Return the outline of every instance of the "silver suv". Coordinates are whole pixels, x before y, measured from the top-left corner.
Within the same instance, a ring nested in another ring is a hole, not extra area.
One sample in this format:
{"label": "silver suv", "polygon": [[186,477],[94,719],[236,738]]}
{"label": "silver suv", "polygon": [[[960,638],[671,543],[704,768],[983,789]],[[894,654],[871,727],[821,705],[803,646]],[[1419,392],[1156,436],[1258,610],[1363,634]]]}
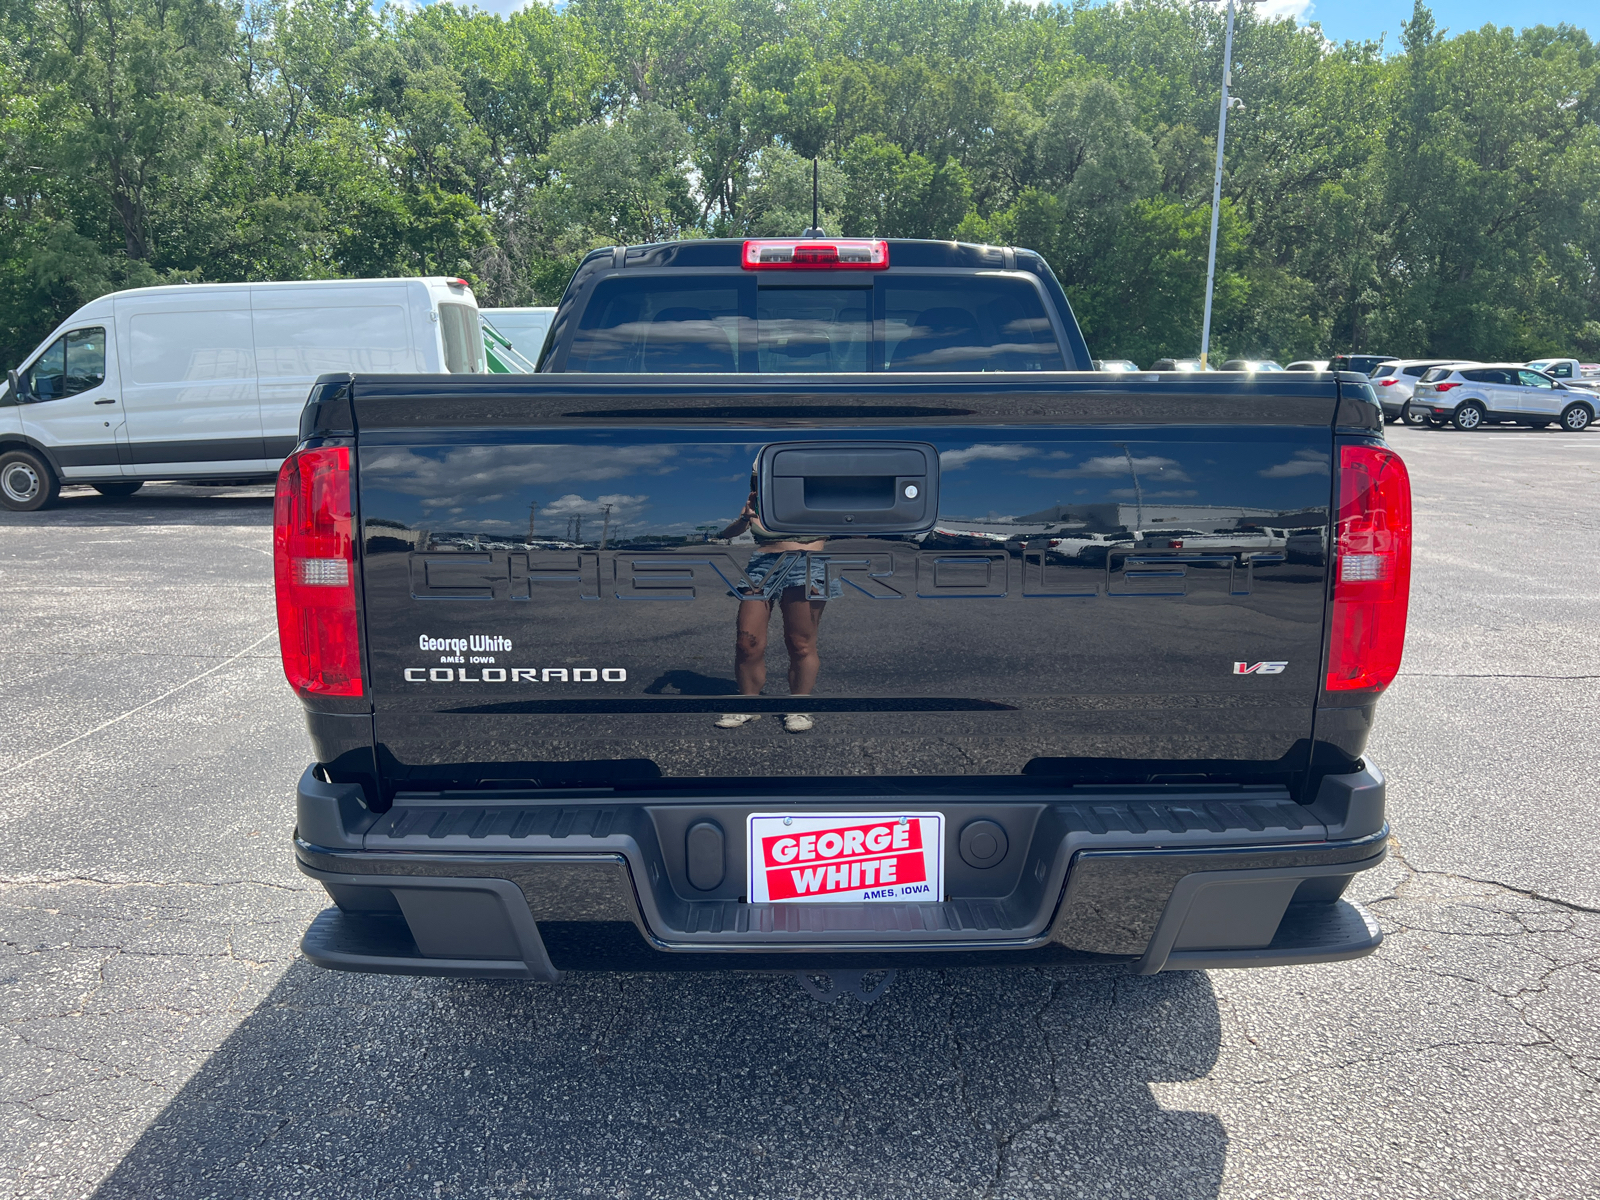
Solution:
{"label": "silver suv", "polygon": [[1412,410],[1422,409],[1429,424],[1442,425],[1448,420],[1460,430],[1475,430],[1487,423],[1516,423],[1539,429],[1558,422],[1565,431],[1584,431],[1595,419],[1597,398],[1587,393],[1574,391],[1542,373],[1515,363],[1431,367],[1416,385],[1411,403]]}
{"label": "silver suv", "polygon": [[1369,378],[1385,415],[1390,420],[1422,425],[1427,417],[1421,410],[1412,410],[1410,404],[1414,389],[1420,379],[1430,368],[1454,364],[1462,366],[1477,365],[1470,360],[1448,359],[1390,360],[1380,364],[1370,372]]}

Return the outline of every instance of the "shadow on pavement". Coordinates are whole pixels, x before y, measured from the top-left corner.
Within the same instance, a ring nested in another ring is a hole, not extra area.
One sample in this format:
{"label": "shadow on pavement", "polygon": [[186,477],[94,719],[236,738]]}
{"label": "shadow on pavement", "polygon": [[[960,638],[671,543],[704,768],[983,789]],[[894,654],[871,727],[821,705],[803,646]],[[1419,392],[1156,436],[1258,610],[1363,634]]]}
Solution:
{"label": "shadow on pavement", "polygon": [[163,1111],[96,1193],[97,1200],[265,1196],[769,1196],[906,1197],[1040,1194],[1194,1199],[1218,1194],[1228,1138],[1214,1115],[1161,1109],[1147,1084],[1205,1076],[1220,1052],[1219,1008],[1204,972],[1137,978],[1118,970],[906,971],[871,1009],[848,998],[828,1007],[803,996],[791,975],[575,974],[557,986],[329,974],[299,961]]}
{"label": "shadow on pavement", "polygon": [[152,484],[125,498],[108,498],[87,487],[67,485],[54,505],[42,511],[22,513],[0,510],[0,524],[26,527],[132,525],[234,525],[271,526],[274,497],[270,486],[207,488],[169,484]]}

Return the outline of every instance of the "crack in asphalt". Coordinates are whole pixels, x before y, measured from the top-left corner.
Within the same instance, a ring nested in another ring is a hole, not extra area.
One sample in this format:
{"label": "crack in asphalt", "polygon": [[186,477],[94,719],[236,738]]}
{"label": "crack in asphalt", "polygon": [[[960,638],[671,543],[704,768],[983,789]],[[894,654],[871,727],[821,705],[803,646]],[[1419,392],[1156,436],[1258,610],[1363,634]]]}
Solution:
{"label": "crack in asphalt", "polygon": [[[1600,938],[1579,927],[1584,917],[1600,915],[1600,909],[1497,881],[1456,873],[1418,869],[1406,859],[1396,839],[1391,839],[1390,857],[1407,873],[1387,895],[1368,902],[1368,906],[1397,925],[1396,934],[1425,934],[1432,938],[1479,939],[1509,945],[1526,938],[1564,938],[1583,943],[1600,943]],[[1600,950],[1563,957],[1537,947],[1527,947],[1522,953],[1547,965],[1532,983],[1505,990],[1486,978],[1424,962],[1411,964],[1388,961],[1384,965],[1387,969],[1458,980],[1496,996],[1531,1036],[1525,1042],[1469,1041],[1464,1045],[1488,1045],[1552,1051],[1562,1058],[1569,1069],[1589,1083],[1600,1083],[1600,1058],[1567,1045],[1563,1035],[1536,1020],[1525,1002],[1528,997],[1548,994],[1553,978],[1570,971],[1593,971],[1600,962]],[[1530,927],[1526,919],[1536,914],[1464,897],[1413,898],[1408,894],[1418,882],[1429,879],[1474,885],[1553,907],[1565,913],[1564,928]],[[1451,929],[1417,923],[1387,909],[1406,904],[1448,906],[1506,918],[1521,926],[1519,931],[1484,929]],[[1357,1061],[1380,1060],[1394,1055],[1367,1056]],[[1426,1046],[1398,1054],[1425,1052],[1433,1047]]]}
{"label": "crack in asphalt", "polygon": [[1400,891],[1416,879],[1431,877],[1462,881],[1496,888],[1530,899],[1585,914],[1600,915],[1600,907],[1591,906],[1497,880],[1477,877],[1455,872],[1439,871],[1416,867],[1405,856],[1399,838],[1391,835],[1389,842],[1389,857],[1405,869],[1407,877],[1399,882],[1390,896],[1380,897],[1378,901],[1401,898]]}
{"label": "crack in asphalt", "polygon": [[222,670],[231,663],[247,656],[258,647],[278,635],[275,628],[234,654],[155,697],[53,747],[0,770],[0,776],[5,776],[32,765],[160,703],[176,694]]}
{"label": "crack in asphalt", "polygon": [[993,1175],[985,1191],[986,1200],[994,1196],[1002,1181],[1015,1141],[1035,1127],[1047,1123],[1060,1115],[1059,1101],[1060,1097],[1059,1062],[1054,1043],[1043,1023],[1043,1016],[1052,1006],[1060,994],[1062,983],[1058,980],[1049,980],[1050,987],[1045,1000],[1033,1014],[1032,1023],[1037,1027],[1050,1061],[1050,1092],[1043,1107],[1036,1113],[1014,1129],[996,1136],[996,1160]]}

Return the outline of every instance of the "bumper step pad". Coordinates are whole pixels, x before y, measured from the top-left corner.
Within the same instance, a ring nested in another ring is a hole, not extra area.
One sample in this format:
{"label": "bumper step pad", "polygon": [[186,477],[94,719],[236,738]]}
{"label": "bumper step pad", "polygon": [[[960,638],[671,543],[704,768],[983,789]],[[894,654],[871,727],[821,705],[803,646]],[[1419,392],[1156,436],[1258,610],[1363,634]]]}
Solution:
{"label": "bumper step pad", "polygon": [[1287,909],[1270,944],[1257,949],[1209,950],[1174,950],[1167,957],[1160,970],[1181,970],[1250,968],[1328,963],[1350,960],[1372,954],[1382,942],[1384,935],[1369,911],[1358,902],[1340,900],[1330,904],[1293,904]]}

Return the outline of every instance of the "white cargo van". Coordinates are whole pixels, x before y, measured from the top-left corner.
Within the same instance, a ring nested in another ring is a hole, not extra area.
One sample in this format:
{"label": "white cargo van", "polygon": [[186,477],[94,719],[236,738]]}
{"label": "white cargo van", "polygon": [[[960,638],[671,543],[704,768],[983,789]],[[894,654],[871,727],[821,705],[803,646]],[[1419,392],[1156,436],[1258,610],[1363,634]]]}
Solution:
{"label": "white cargo van", "polygon": [[416,278],[244,284],[205,284],[136,289],[104,295],[76,311],[12,374],[0,402],[0,504],[17,511],[49,505],[63,482],[89,483],[108,495],[128,495],[149,480],[270,480],[296,441],[299,416],[315,378],[327,372],[482,373],[486,368],[476,302],[464,279]]}

